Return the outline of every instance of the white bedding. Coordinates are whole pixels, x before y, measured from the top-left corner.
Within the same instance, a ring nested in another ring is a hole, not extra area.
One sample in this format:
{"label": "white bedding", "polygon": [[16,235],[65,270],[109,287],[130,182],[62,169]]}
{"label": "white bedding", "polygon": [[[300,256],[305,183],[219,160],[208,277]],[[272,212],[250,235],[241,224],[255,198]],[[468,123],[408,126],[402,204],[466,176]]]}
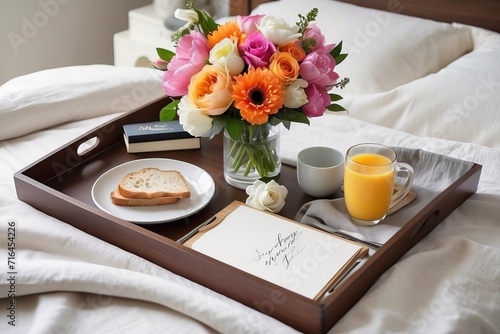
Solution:
{"label": "white bedding", "polygon": [[[349,33],[366,27],[367,22],[388,22],[371,41],[371,55],[386,52],[389,46],[404,67],[406,49],[412,55],[411,38],[407,38],[407,47],[384,42],[392,24],[408,28],[409,33],[417,26],[435,39],[452,37],[464,44],[447,50],[446,57],[408,67],[397,79],[399,71],[363,51],[353,53],[351,62],[342,65],[342,75],[351,77],[352,81],[345,93],[343,103],[350,111],[349,115],[329,114],[312,120],[310,127],[293,124],[291,131],[282,130],[281,153],[285,163],[294,164],[297,152],[306,146],[325,145],[344,151],[352,144],[367,141],[425,150],[483,164],[478,191],[382,276],[362,299],[331,329],[330,333],[496,333],[500,327],[500,204],[500,142],[498,114],[500,103],[500,42],[497,34],[465,26],[438,24],[434,22],[403,17],[381,16],[377,12],[335,2],[318,0],[314,3],[320,10],[319,25],[328,26],[328,13],[339,16],[364,17],[366,21],[338,22],[326,32],[328,40],[344,39],[349,46]],[[12,175],[20,169],[104,121],[162,95],[160,87],[161,74],[149,69],[126,69],[100,65],[94,65],[51,70],[19,78],[0,87],[0,183],[0,259],[1,333],[259,333],[292,333],[293,329],[273,319],[120,249],[84,233],[19,201],[16,194]],[[297,12],[306,13],[310,4],[300,0],[281,0],[289,3],[285,7],[276,2],[256,9],[294,21]],[[8,274],[8,222],[15,223],[15,274]],[[15,287],[15,327],[10,325],[8,294]],[[364,80],[372,65],[382,69],[381,76],[368,83]],[[58,86],[58,94],[50,95],[51,85],[38,85],[40,76]],[[463,106],[468,113],[457,113],[456,104]],[[68,108],[79,111],[76,116],[67,114]],[[43,100],[29,99],[33,95],[44,96]],[[10,276],[15,276],[15,286],[9,283]],[[101,87],[94,89],[98,77]],[[426,54],[424,60],[437,56]],[[481,79],[489,83],[481,86]]]}

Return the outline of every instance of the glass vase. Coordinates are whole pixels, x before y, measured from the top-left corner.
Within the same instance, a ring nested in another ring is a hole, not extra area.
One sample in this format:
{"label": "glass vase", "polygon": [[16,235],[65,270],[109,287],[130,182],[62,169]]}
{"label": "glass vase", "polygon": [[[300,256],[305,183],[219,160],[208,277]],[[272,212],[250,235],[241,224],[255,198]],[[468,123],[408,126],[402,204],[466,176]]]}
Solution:
{"label": "glass vase", "polygon": [[246,125],[240,135],[236,138],[231,138],[226,129],[224,132],[223,145],[224,167],[224,175],[226,182],[240,189],[246,189],[247,186],[252,185],[254,181],[264,177],[269,178],[277,176],[281,170],[281,161],[279,155],[279,140],[280,134],[278,126],[272,126],[267,123],[262,125]]}

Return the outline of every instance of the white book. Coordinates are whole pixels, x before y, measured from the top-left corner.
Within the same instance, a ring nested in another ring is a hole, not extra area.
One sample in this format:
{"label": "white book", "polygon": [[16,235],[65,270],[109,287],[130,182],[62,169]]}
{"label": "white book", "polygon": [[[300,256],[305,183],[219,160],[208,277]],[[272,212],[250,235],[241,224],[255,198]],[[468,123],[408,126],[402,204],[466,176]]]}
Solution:
{"label": "white book", "polygon": [[183,150],[192,149],[197,149],[201,148],[201,141],[199,137],[186,138],[178,139],[172,139],[152,141],[141,142],[133,143],[129,143],[126,136],[124,134],[124,140],[126,148],[128,153],[152,152],[161,151]]}

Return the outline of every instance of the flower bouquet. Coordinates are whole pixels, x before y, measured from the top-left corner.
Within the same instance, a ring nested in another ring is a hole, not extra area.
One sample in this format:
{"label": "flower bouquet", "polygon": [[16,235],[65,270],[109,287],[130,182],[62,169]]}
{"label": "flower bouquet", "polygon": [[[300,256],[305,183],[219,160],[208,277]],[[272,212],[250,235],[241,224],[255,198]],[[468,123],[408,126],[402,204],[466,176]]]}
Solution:
{"label": "flower bouquet", "polygon": [[162,85],[165,92],[174,99],[160,113],[160,120],[169,121],[177,115],[185,130],[194,136],[212,137],[224,130],[225,143],[224,158],[226,181],[243,189],[257,178],[277,176],[281,167],[278,150],[279,130],[278,126],[281,122],[288,130],[292,122],[309,123],[309,118],[323,115],[326,110],[341,111],[346,110],[337,103],[343,97],[328,92],[335,87],[343,88],[349,81],[348,77],[340,80],[334,68],[348,56],[341,53],[342,44],[327,44],[320,30],[313,22],[319,12],[315,7],[305,16],[299,14],[299,21],[293,26],[284,20],[266,15],[238,16],[236,20],[218,25],[206,11],[195,8],[190,0],[186,9],[177,9],[174,16],[188,23],[171,35],[176,47],[175,52],[158,48],[159,59],[154,63],[155,67],[165,71]]}

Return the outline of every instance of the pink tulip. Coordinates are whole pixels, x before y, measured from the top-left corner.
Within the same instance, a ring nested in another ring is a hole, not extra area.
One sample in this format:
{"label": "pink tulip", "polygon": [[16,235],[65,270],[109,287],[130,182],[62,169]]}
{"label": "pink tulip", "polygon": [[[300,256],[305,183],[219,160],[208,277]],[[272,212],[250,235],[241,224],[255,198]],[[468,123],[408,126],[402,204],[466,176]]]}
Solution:
{"label": "pink tulip", "polygon": [[249,16],[238,16],[237,18],[237,22],[241,29],[244,33],[249,34],[255,31],[257,31],[257,26],[260,21],[265,15],[253,15]]}
{"label": "pink tulip", "polygon": [[158,59],[151,64],[157,69],[164,71],[166,71],[168,66],[168,62],[162,59]]}
{"label": "pink tulip", "polygon": [[334,70],[336,63],[333,57],[328,53],[321,49],[320,49],[307,55],[305,59],[301,62],[299,74],[301,78],[305,80],[310,84],[314,84],[325,87],[333,85],[339,77],[339,76]]}
{"label": "pink tulip", "polygon": [[305,115],[309,117],[315,117],[322,116],[327,108],[331,103],[331,99],[328,93],[324,87],[317,86],[313,84],[308,85],[304,90],[307,96],[308,103],[301,108]]}
{"label": "pink tulip", "polygon": [[179,41],[178,45],[176,48],[176,55],[172,58],[167,67],[167,70],[164,75],[162,87],[167,94],[174,97],[188,94],[188,86],[192,76],[196,74],[202,69],[209,57],[209,47],[205,35],[195,31],[191,31],[191,33],[182,37]]}

